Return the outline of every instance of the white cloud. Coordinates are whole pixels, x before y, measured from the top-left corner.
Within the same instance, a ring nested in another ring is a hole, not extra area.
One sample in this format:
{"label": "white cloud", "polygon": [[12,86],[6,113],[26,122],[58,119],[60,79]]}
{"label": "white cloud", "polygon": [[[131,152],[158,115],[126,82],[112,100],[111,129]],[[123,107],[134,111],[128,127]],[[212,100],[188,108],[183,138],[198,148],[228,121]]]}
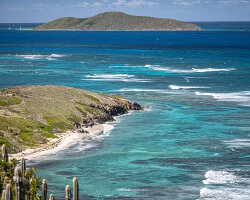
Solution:
{"label": "white cloud", "polygon": [[197,4],[201,4],[201,1],[199,0],[190,0],[192,1],[188,0],[174,0],[173,3],[175,5],[182,5],[189,6]]}
{"label": "white cloud", "polygon": [[111,4],[114,6],[119,6],[117,7],[122,6],[134,7],[143,6],[153,6],[158,5],[158,2],[154,1],[144,0],[117,0]]}
{"label": "white cloud", "polygon": [[220,0],[219,3],[225,5],[230,5],[245,4],[250,4],[250,0]]}
{"label": "white cloud", "polygon": [[173,3],[175,5],[192,6],[191,5],[199,4],[202,3],[198,0],[194,0],[196,1],[192,0],[193,1],[186,0],[174,0]]}
{"label": "white cloud", "polygon": [[102,2],[101,2],[87,3],[89,2],[80,2],[80,3],[72,5],[72,7],[82,7],[87,8],[91,7],[94,8],[98,8],[104,5],[103,4]]}

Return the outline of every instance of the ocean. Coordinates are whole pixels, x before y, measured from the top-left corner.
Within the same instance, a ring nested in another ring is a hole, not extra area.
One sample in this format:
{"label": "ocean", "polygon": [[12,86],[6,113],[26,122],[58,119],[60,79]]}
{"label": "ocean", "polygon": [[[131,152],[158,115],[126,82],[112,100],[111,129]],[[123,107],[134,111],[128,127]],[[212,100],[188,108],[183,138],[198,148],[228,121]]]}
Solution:
{"label": "ocean", "polygon": [[154,199],[159,200],[174,199],[180,200],[185,199],[250,199],[250,26],[250,22],[198,22],[204,31],[175,32],[175,31],[125,32],[115,31],[34,31],[29,29],[37,24],[21,24],[22,31],[19,24],[0,24],[0,88],[18,85],[35,84],[51,84],[62,85],[122,96],[138,103],[145,107],[145,111],[136,111],[120,117],[116,121],[105,124],[104,134],[87,141],[79,141],[73,146],[61,153],[36,162],[29,162],[28,165],[37,167],[37,175],[48,180],[48,190],[58,199],[64,199],[65,186],[72,183],[72,178],[77,175],[80,186],[80,199]]}

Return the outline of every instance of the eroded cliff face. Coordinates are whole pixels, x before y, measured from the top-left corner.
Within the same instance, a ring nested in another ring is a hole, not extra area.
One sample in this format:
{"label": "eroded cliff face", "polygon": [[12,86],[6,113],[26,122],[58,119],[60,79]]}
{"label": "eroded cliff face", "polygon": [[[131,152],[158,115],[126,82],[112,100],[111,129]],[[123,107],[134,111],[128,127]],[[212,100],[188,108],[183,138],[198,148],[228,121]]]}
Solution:
{"label": "eroded cliff face", "polygon": [[142,107],[138,104],[119,97],[95,93],[88,91],[68,87],[49,85],[40,85],[38,86],[30,86],[14,87],[0,90],[0,144],[5,144],[10,152],[16,152],[32,146],[38,146],[47,142],[49,137],[50,138],[56,137],[55,134],[66,132],[68,130],[78,129],[80,131],[84,132],[84,128],[109,121],[114,120],[113,116],[117,116],[126,113],[130,110],[142,110]]}

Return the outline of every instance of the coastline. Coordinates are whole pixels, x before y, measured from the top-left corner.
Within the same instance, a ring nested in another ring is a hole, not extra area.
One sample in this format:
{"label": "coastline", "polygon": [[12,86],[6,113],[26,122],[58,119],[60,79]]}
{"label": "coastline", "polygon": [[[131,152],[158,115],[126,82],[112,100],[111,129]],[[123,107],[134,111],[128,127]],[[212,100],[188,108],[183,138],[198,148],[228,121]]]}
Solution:
{"label": "coastline", "polygon": [[[23,157],[25,160],[29,160],[38,161],[50,156],[54,156],[76,144],[80,141],[86,141],[93,140],[95,137],[102,136],[104,137],[107,136],[106,131],[110,132],[110,128],[107,128],[107,127],[111,122],[112,126],[112,130],[115,125],[113,124],[116,124],[120,122],[120,117],[128,115],[131,115],[134,111],[135,110],[130,110],[129,112],[121,115],[115,116],[114,117],[114,121],[108,121],[100,124],[96,124],[87,128],[86,127],[84,128],[85,132],[83,133],[79,130],[70,130],[64,133],[60,133],[56,134],[57,138],[55,138],[49,139],[48,143],[45,144],[40,147],[34,148],[28,148],[18,153],[14,154],[9,154],[9,159],[13,159],[14,158],[18,161],[20,161]],[[106,128],[108,129],[107,131]]]}
{"label": "coastline", "polygon": [[64,133],[57,134],[57,138],[49,139],[49,142],[37,148],[29,148],[18,153],[14,154],[10,154],[9,157],[11,159],[15,158],[16,160],[20,160],[23,158],[27,160],[40,160],[45,157],[47,157],[51,155],[55,155],[60,152],[63,151],[76,143],[81,140],[86,140],[93,137],[94,136],[103,134],[104,130],[104,124],[98,124],[91,127],[84,129],[88,132],[82,133],[79,131],[68,131]]}

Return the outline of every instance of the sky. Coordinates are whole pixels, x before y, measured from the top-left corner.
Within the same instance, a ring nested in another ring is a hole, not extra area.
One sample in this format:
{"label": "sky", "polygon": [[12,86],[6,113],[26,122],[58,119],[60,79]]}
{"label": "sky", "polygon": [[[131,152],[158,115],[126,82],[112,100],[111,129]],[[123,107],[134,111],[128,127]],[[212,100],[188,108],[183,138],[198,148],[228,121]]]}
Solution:
{"label": "sky", "polygon": [[77,17],[81,18],[90,17],[99,13],[110,11],[121,11],[129,14],[141,16],[149,16],[165,18],[169,18],[187,21],[250,21],[250,0],[0,0],[0,23],[18,23],[25,22],[29,23],[42,22],[47,22],[54,19],[62,17]]}

